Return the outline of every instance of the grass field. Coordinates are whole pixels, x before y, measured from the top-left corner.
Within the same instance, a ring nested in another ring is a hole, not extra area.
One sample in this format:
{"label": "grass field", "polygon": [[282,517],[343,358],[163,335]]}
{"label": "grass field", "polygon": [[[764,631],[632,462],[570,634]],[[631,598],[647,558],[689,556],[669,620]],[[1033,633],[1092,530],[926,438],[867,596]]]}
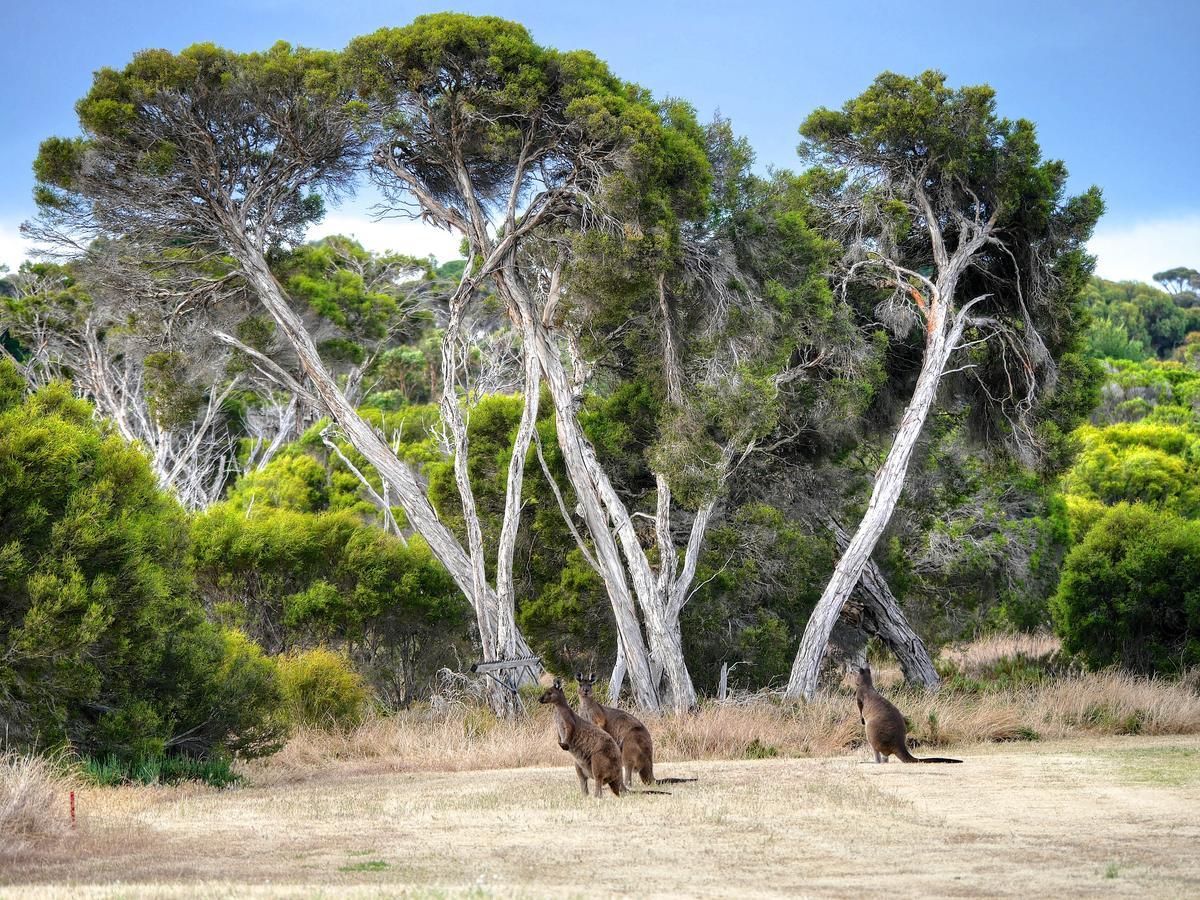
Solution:
{"label": "grass field", "polygon": [[700,782],[674,786],[672,796],[581,798],[565,753],[559,765],[498,770],[369,773],[323,770],[305,779],[219,791],[197,786],[82,790],[79,800],[80,829],[73,836],[0,863],[0,896],[72,897],[609,896],[1197,896],[1200,888],[1200,735],[1104,737],[944,748],[967,760],[962,766],[869,764],[863,751],[827,758],[673,762],[660,765],[660,775],[697,775]]}

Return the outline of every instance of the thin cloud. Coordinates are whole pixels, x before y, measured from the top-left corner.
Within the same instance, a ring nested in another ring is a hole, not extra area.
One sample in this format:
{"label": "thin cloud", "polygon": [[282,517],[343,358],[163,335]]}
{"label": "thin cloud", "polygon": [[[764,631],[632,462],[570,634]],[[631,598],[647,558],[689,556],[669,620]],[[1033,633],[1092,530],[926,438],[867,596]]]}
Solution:
{"label": "thin cloud", "polygon": [[1200,267],[1200,214],[1187,215],[1146,220],[1126,225],[1106,226],[1102,221],[1089,245],[1089,250],[1097,256],[1096,274],[1106,279],[1151,281],[1153,274],[1177,266]]}

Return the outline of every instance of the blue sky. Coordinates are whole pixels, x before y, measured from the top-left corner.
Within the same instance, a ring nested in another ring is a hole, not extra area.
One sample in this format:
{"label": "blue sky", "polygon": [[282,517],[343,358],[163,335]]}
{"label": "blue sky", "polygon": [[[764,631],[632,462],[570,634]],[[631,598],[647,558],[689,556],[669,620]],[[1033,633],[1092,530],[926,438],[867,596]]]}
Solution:
{"label": "blue sky", "polygon": [[[1092,245],[1106,277],[1147,279],[1158,269],[1180,264],[1200,267],[1200,51],[1200,1],[1140,2],[1042,0],[980,4],[928,0],[919,4],[876,2],[673,2],[610,0],[598,3],[456,2],[451,9],[519,19],[540,42],[565,49],[588,48],[607,60],[617,73],[660,94],[684,97],[706,118],[718,109],[754,144],[761,165],[795,166],[798,123],[817,105],[840,106],[886,68],[910,74],[932,67],[944,70],[955,84],[987,82],[996,87],[1002,113],[1036,121],[1045,153],[1066,160],[1076,191],[1094,183],[1104,188],[1109,210]],[[0,263],[15,264],[25,252],[16,227],[32,214],[30,164],[40,140],[51,134],[74,134],[73,102],[86,91],[95,68],[122,65],[140,48],[179,48],[206,39],[245,51],[280,40],[339,49],[353,36],[447,7],[426,3],[338,0],[198,0],[188,3],[123,0],[5,0],[3,19],[6,76],[0,84]],[[363,199],[333,211],[319,231],[352,231],[370,246],[449,256],[456,242],[416,225],[371,222]]]}

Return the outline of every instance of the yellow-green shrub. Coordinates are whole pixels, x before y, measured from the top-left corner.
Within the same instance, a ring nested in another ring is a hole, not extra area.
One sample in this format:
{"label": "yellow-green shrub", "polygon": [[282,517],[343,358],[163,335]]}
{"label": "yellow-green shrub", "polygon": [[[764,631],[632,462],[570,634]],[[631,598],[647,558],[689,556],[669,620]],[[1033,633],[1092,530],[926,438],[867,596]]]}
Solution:
{"label": "yellow-green shrub", "polygon": [[370,700],[369,693],[363,679],[352,669],[348,658],[323,648],[300,653],[284,655],[277,658],[278,676],[284,699],[283,707],[288,720],[295,725],[347,728],[358,724],[362,719]]}

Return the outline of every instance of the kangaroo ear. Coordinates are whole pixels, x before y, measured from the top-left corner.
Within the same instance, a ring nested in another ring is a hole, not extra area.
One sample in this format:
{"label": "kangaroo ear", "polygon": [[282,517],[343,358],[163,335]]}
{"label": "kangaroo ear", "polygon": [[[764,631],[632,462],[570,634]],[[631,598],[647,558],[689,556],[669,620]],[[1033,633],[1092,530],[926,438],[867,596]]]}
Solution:
{"label": "kangaroo ear", "polygon": [[590,673],[589,678],[589,683],[590,683],[594,684],[596,680],[596,676],[594,671]]}
{"label": "kangaroo ear", "polygon": [[578,682],[582,682],[584,681],[584,677],[581,673],[577,672],[575,675],[575,680]]}
{"label": "kangaroo ear", "polygon": [[562,683],[561,678],[556,677],[553,683],[553,687],[557,689],[561,689]]}

